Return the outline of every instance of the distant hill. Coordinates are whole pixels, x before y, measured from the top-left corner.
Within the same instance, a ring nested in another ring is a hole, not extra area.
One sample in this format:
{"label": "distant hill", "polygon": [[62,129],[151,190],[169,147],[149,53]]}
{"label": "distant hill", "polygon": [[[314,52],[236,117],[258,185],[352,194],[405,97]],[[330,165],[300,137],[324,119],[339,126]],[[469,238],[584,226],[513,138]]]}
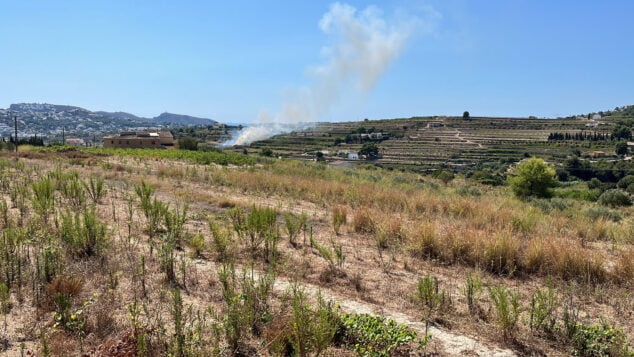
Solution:
{"label": "distant hill", "polygon": [[151,118],[140,117],[126,112],[111,112],[99,111],[94,113],[120,119],[126,119],[136,121],[145,121],[166,124],[197,125],[213,125],[219,123],[216,121],[211,119],[191,116],[187,115],[170,113],[166,112],[162,113],[158,116]]}
{"label": "distant hill", "polygon": [[113,112],[97,111],[96,114],[107,116],[120,119],[125,119],[137,121],[149,121],[152,119],[137,116],[129,113],[123,112]]}
{"label": "distant hill", "polygon": [[158,116],[153,118],[154,121],[160,123],[172,123],[176,124],[199,125],[212,125],[218,123],[215,121],[210,119],[204,118],[195,117],[186,115],[176,114],[164,112]]}
{"label": "distant hill", "polygon": [[91,137],[124,130],[134,130],[150,128],[172,128],[196,125],[217,125],[217,121],[210,119],[170,113],[163,113],[153,118],[147,118],[124,112],[92,111],[84,108],[68,105],[62,105],[43,103],[19,103],[10,105],[8,109],[0,109],[0,137],[7,137],[12,134],[13,122],[12,117],[17,116],[20,135],[36,135],[51,139],[60,139],[63,131],[66,136]]}

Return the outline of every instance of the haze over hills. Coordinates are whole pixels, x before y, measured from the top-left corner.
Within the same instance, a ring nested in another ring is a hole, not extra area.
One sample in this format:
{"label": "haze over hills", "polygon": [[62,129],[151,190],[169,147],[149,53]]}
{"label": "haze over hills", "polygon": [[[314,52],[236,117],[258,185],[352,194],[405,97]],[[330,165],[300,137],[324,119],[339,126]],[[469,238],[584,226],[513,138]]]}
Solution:
{"label": "haze over hills", "polygon": [[152,118],[140,117],[130,113],[122,112],[91,111],[81,107],[43,103],[20,103],[12,104],[6,109],[0,109],[0,136],[9,136],[13,131],[13,116],[17,116],[20,135],[35,135],[53,138],[60,136],[63,130],[70,135],[85,137],[124,130],[172,127],[195,125],[217,125],[217,121],[210,119],[170,113],[164,113]]}

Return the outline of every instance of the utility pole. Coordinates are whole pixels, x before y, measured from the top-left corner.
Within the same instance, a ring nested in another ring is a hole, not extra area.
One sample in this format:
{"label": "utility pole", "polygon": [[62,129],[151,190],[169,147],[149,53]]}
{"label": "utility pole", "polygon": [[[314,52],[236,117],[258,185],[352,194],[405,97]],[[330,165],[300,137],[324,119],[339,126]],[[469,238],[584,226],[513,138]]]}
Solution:
{"label": "utility pole", "polygon": [[65,141],[65,129],[66,128],[62,127],[62,145],[66,144]]}
{"label": "utility pole", "polygon": [[17,160],[18,146],[18,138],[17,119],[17,115],[14,115],[14,141],[15,146],[16,158]]}

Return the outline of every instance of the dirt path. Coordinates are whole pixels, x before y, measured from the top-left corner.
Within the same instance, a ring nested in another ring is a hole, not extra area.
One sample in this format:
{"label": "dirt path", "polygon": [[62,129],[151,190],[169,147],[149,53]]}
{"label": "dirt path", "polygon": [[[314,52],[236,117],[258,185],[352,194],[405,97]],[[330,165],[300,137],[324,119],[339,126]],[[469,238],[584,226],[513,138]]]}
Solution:
{"label": "dirt path", "polygon": [[[349,313],[380,315],[406,325],[419,334],[419,336],[424,336],[425,332],[425,323],[420,321],[413,320],[411,316],[395,311],[387,310],[376,305],[347,299],[343,298],[328,290],[321,287],[310,284],[302,283],[307,292],[314,296],[320,292],[326,298],[337,302],[343,311]],[[432,339],[436,341],[440,341],[445,352],[450,355],[468,355],[502,357],[517,356],[512,350],[490,347],[468,336],[454,334],[431,325],[427,333],[432,334]],[[278,278],[275,283],[274,290],[281,292],[285,291],[290,287],[292,283],[286,280]]]}
{"label": "dirt path", "polygon": [[465,143],[473,145],[477,145],[480,148],[484,148],[484,146],[482,144],[474,142],[468,139],[466,139],[460,136],[461,134],[462,133],[458,130],[456,130],[456,132],[455,137],[459,139],[464,141]]}

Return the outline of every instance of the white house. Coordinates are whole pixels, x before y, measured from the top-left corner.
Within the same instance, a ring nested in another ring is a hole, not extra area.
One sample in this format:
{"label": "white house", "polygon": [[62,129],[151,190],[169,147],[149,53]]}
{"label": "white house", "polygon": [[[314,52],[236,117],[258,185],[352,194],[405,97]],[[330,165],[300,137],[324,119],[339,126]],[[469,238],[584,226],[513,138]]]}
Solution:
{"label": "white house", "polygon": [[83,139],[79,138],[67,138],[65,141],[66,144],[75,146],[80,147],[84,146],[85,143]]}

